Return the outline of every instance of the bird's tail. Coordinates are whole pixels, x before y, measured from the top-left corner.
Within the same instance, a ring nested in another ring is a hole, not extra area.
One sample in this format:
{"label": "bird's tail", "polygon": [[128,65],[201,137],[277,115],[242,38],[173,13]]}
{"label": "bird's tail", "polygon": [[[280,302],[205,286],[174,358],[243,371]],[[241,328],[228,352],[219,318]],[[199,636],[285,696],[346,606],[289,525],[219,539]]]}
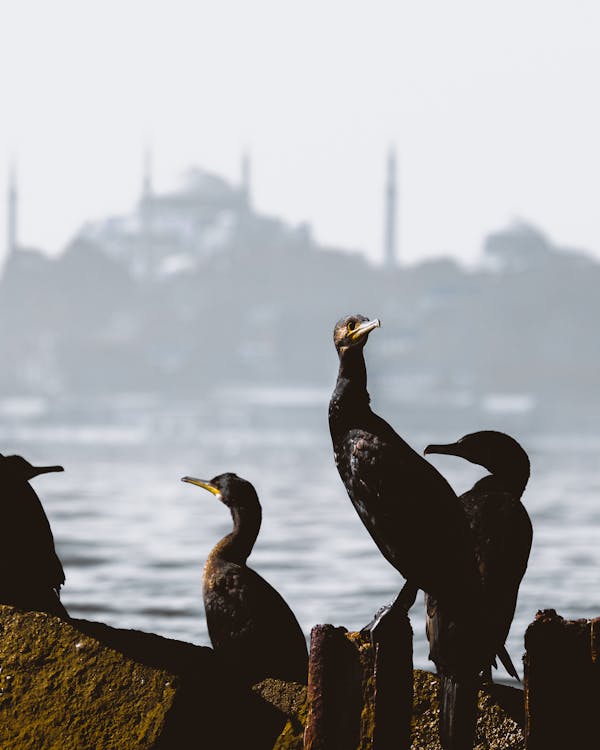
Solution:
{"label": "bird's tail", "polygon": [[461,678],[442,675],[440,677],[440,718],[439,722],[440,740],[444,750],[472,750],[474,745],[477,709],[478,688],[479,684],[477,679],[471,678]]}
{"label": "bird's tail", "polygon": [[520,679],[517,671],[507,651],[505,646],[501,646],[503,647],[498,651],[498,657],[508,673],[510,675],[520,682]]}

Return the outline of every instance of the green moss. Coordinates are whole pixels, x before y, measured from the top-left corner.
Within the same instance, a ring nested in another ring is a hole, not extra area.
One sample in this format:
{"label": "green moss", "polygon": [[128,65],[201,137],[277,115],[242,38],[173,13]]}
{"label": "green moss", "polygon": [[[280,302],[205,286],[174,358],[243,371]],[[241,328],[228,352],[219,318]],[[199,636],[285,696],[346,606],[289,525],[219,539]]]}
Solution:
{"label": "green moss", "polygon": [[304,729],[303,724],[299,726],[290,720],[288,720],[283,730],[273,746],[273,750],[302,750],[304,745],[303,735],[304,733]]}
{"label": "green moss", "polygon": [[[271,679],[254,686],[252,694],[236,696],[211,650],[134,631],[120,631],[98,623],[75,621],[70,624],[41,613],[28,613],[0,606],[0,749],[5,750],[154,750],[189,746],[189,738],[197,736],[199,746],[241,750],[246,746],[263,750],[301,750],[308,711],[306,686]],[[496,685],[491,692],[480,692],[477,745],[474,750],[521,750],[524,746],[522,726],[522,692]],[[437,732],[439,708],[437,676],[416,670],[413,712],[413,748],[440,749]],[[372,652],[369,638],[355,632],[344,635],[356,649],[361,676],[362,702],[358,750],[369,748],[373,727],[373,696]]]}
{"label": "green moss", "polygon": [[166,672],[138,664],[79,632],[66,623],[42,613],[26,613],[2,607],[2,636],[0,640],[0,748],[24,750],[56,747],[65,750],[133,748],[143,750],[154,745],[164,726],[176,693],[176,677]]}
{"label": "green moss", "polygon": [[357,750],[370,750],[372,743],[371,739],[373,735],[374,725],[374,696],[375,688],[373,668],[373,651],[369,635],[361,632],[348,632],[345,637],[357,648],[362,674],[362,709],[360,719],[360,738]]}
{"label": "green moss", "polygon": [[[481,690],[479,696],[479,712],[475,750],[524,750],[523,717],[523,692],[512,688],[497,685],[488,690]],[[435,674],[415,669],[412,726],[412,750],[442,750],[438,733],[439,709],[439,679]],[[362,671],[362,706],[360,720],[360,738],[356,750],[371,749],[374,724],[374,696],[373,655],[369,637],[360,633],[348,633],[344,636],[356,648]],[[275,750],[300,749],[301,732],[295,731],[288,723],[275,746]],[[307,717],[303,714],[303,725]]]}
{"label": "green moss", "polygon": [[304,730],[306,724],[308,712],[307,689],[305,685],[269,678],[254,686],[252,690],[264,700],[288,717],[283,730],[275,742],[272,750],[302,750]]}
{"label": "green moss", "polygon": [[[497,685],[492,687],[490,692],[486,689],[480,691],[478,700],[479,714],[477,722],[477,734],[474,750],[524,750],[525,745],[522,721],[523,692],[515,689]],[[436,675],[425,671],[415,670],[412,730],[412,750],[420,750],[425,747],[429,750],[442,750],[438,734],[439,704],[439,680]]]}

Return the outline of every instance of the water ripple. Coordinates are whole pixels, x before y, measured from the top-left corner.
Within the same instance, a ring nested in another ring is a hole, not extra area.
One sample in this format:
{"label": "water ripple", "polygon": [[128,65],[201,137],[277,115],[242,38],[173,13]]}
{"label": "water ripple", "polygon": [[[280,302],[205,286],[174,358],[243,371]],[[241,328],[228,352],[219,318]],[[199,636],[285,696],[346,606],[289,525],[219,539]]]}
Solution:
{"label": "water ripple", "polygon": [[[307,637],[313,624],[327,622],[360,629],[380,606],[394,598],[404,581],[381,556],[352,508],[334,466],[323,410],[311,406],[312,393],[301,410],[277,409],[278,398],[265,413],[264,398],[253,408],[210,413],[188,405],[173,413],[141,412],[134,404],[108,424],[4,424],[0,429],[2,452],[21,452],[37,464],[63,462],[65,474],[40,477],[34,481],[50,518],[67,577],[62,599],[74,616],[102,620],[117,627],[138,628],[202,644],[209,643],[200,592],[202,568],[210,549],[230,528],[229,512],[213,497],[179,481],[182,475],[210,476],[232,470],[254,482],[263,505],[263,527],[250,563],[282,593],[298,616]],[[600,437],[541,433],[517,433],[532,455],[532,478],[524,498],[534,523],[535,541],[508,643],[512,658],[518,665],[523,651],[523,633],[538,609],[552,607],[568,618],[600,616]],[[470,487],[481,471],[467,463],[443,456],[434,462],[459,493]],[[421,596],[411,614],[415,636],[415,663],[428,667]],[[430,436],[406,426],[406,436],[418,450],[428,442],[455,439],[458,433],[449,426]]]}

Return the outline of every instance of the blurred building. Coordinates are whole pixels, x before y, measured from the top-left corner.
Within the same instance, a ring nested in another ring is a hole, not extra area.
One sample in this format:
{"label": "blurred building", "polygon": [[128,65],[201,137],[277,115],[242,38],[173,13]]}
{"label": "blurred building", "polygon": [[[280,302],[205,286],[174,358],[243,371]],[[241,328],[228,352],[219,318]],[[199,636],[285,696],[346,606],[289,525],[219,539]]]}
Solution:
{"label": "blurred building", "polygon": [[260,214],[252,207],[250,176],[251,171],[249,156],[244,154],[241,161],[240,183],[234,184],[219,176],[199,168],[189,169],[179,189],[166,192],[156,192],[153,185],[150,155],[146,156],[140,196],[133,212],[127,215],[111,216],[96,222],[87,223],[80,231],[80,237],[94,242],[112,258],[126,265],[135,278],[156,278],[197,268],[213,256],[228,252],[243,251],[253,244],[269,245],[275,243],[286,245],[293,241],[308,251],[313,243],[310,227],[306,223],[294,228],[277,219]]}
{"label": "blurred building", "polygon": [[135,277],[154,277],[193,267],[215,253],[231,248],[242,223],[246,221],[248,211],[249,187],[243,184],[233,186],[223,178],[200,169],[190,169],[180,189],[158,194],[153,188],[149,159],[147,159],[141,193],[134,211],[128,215],[108,217],[97,222],[86,224],[81,231],[81,236],[94,242],[104,249],[111,257],[127,266]]}
{"label": "blurred building", "polygon": [[337,362],[330,335],[335,320],[352,311],[382,318],[385,329],[369,346],[370,382],[397,399],[437,409],[442,404],[473,405],[499,395],[511,397],[513,403],[544,404],[548,410],[567,409],[574,401],[588,408],[600,377],[600,348],[595,345],[600,262],[578,249],[556,245],[536,228],[522,221],[489,235],[484,245],[484,260],[477,268],[467,269],[447,258],[400,266],[397,252],[395,157],[390,153],[387,166],[385,254],[383,266],[373,266],[361,254],[316,243],[308,224],[293,225],[257,210],[252,199],[249,158],[244,156],[237,185],[201,169],[190,170],[179,189],[159,194],[153,184],[150,157],[146,158],[140,194],[132,213],[86,224],[59,256],[51,257],[19,244],[17,179],[13,169],[8,186],[8,256],[0,282],[0,394],[155,392],[166,395],[205,394],[224,385],[331,385]]}

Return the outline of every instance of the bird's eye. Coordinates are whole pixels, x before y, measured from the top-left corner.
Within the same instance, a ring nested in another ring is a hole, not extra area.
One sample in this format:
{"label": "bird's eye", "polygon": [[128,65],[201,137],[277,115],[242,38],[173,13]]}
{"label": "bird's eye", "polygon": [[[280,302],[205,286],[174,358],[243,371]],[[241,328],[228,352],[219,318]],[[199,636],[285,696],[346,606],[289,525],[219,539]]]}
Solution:
{"label": "bird's eye", "polygon": [[351,332],[355,330],[356,325],[355,321],[350,321],[349,323],[348,321],[347,328],[350,333]]}

